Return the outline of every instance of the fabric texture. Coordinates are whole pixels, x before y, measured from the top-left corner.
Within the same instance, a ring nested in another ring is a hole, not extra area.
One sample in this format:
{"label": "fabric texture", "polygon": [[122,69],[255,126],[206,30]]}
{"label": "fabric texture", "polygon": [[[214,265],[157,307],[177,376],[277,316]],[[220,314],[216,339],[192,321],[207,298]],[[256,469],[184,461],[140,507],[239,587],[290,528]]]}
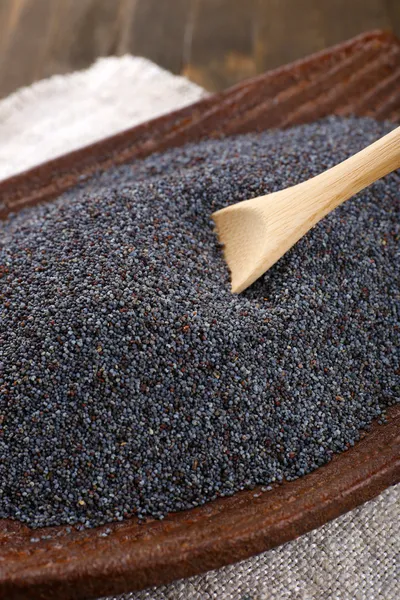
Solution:
{"label": "fabric texture", "polygon": [[192,578],[175,582],[169,585],[140,592],[116,596],[105,600],[398,600],[400,596],[400,484],[383,493],[377,498],[331,522],[289,543],[242,562]]}
{"label": "fabric texture", "polygon": [[[387,490],[376,499],[308,534],[283,546],[229,567],[157,588],[110,598],[105,600],[397,600],[400,596],[400,484]],[[0,102],[0,180],[18,172],[164,113],[190,104],[205,95],[205,91],[183,78],[174,76],[144,58],[126,57],[100,59],[88,70],[64,76],[56,76],[23,89]]]}

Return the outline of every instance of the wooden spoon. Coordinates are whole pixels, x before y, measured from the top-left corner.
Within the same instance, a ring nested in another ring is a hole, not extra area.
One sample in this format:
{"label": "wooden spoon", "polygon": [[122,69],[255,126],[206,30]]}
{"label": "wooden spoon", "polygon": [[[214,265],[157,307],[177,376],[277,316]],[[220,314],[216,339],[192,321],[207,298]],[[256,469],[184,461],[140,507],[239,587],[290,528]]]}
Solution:
{"label": "wooden spoon", "polygon": [[216,225],[218,236],[224,247],[224,255],[231,273],[231,288],[234,293],[242,292],[264,273],[319,221],[339,205],[378,179],[400,167],[400,126],[390,133],[345,161],[309,180],[283,190],[232,205],[215,212],[212,217]]}

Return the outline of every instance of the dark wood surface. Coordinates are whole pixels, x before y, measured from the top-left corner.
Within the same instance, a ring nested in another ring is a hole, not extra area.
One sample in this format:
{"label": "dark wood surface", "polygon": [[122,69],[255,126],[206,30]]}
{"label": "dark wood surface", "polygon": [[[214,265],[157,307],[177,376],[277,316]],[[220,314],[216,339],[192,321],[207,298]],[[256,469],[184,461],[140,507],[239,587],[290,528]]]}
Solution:
{"label": "dark wood surface", "polygon": [[[134,519],[104,527],[81,531],[65,527],[31,530],[15,521],[0,520],[0,597],[9,600],[29,600],[55,598],[59,600],[82,600],[168,582],[237,561],[290,540],[361,504],[400,479],[400,407],[393,407],[388,414],[388,423],[375,426],[351,449],[309,475],[266,492],[257,489],[212,502],[200,508],[167,516],[165,520],[140,524]],[[265,75],[222,94],[202,100],[196,104],[50,162],[0,184],[0,194],[4,202],[0,212],[3,216],[26,205],[50,199],[76,182],[78,178],[108,166],[207,135],[217,135],[234,126],[239,130],[253,131],[261,124],[285,124],[310,120],[327,112],[366,114],[399,117],[400,88],[397,84],[400,71],[400,45],[392,36],[372,33],[302,62]],[[357,92],[365,90],[362,103]]]}
{"label": "dark wood surface", "polygon": [[375,28],[391,29],[400,35],[400,0],[43,0],[0,0],[0,98],[20,87],[56,73],[63,73],[86,67],[99,56],[129,52],[147,57],[175,73],[182,73],[212,91],[223,89],[245,78],[286,63],[349,38],[361,32]]}

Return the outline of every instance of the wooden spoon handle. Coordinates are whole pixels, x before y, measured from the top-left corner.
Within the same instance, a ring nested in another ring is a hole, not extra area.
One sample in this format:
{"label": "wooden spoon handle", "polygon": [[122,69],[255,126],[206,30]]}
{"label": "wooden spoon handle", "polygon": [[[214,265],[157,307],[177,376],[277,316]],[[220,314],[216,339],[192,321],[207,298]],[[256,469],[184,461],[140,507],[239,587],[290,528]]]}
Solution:
{"label": "wooden spoon handle", "polygon": [[315,197],[313,193],[317,191],[318,187],[324,190],[323,199],[318,208],[318,220],[345,201],[375,181],[400,167],[400,126],[388,134],[348,159],[308,181],[300,184],[299,188],[303,186],[305,192],[307,187],[307,195],[311,202]]}

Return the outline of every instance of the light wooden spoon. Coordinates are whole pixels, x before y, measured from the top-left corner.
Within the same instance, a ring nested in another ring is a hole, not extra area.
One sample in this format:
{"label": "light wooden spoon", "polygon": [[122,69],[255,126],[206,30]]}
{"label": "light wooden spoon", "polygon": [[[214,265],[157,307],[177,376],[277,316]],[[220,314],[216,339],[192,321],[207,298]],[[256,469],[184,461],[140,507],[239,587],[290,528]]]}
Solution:
{"label": "light wooden spoon", "polygon": [[214,213],[212,217],[216,225],[218,236],[224,247],[224,255],[231,273],[231,284],[232,292],[239,293],[244,290],[263,274],[321,219],[342,203],[378,179],[400,167],[400,126],[390,133],[345,161],[309,180],[286,189],[229,206]]}

